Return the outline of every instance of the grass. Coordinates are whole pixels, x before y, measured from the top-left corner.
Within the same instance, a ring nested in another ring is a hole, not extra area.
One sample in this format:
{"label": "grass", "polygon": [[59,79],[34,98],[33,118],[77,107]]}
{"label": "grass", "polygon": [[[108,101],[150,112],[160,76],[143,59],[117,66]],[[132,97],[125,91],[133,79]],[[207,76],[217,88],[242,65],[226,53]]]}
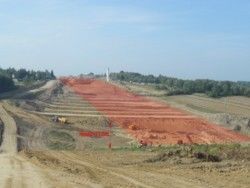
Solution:
{"label": "grass", "polygon": [[49,136],[50,136],[54,138],[60,139],[66,142],[74,142],[75,140],[72,136],[67,133],[61,131],[57,131],[53,130],[49,132]]}
{"label": "grass", "polygon": [[111,149],[114,151],[131,151],[135,152],[148,151],[151,147],[146,148],[148,147],[138,147],[140,146],[136,144],[132,144],[131,146],[122,147],[118,147]]}
{"label": "grass", "polygon": [[209,113],[213,113],[214,114],[219,113],[219,111],[213,110],[207,108],[201,107],[191,104],[186,104],[187,107],[192,109],[195,110],[196,110],[200,112]]}
{"label": "grass", "polygon": [[229,100],[229,101],[226,106],[225,99],[226,98],[220,99],[216,99],[210,98],[200,95],[194,94],[196,95],[188,95],[170,96],[162,98],[164,100],[168,102],[172,102],[189,107],[192,109],[203,112],[216,113],[226,113],[248,117],[250,115],[249,110],[247,104],[248,104],[250,100],[246,98],[240,104],[236,102],[235,101],[240,100],[242,100],[242,97],[234,97],[234,101],[233,100]]}
{"label": "grass", "polygon": [[138,147],[138,145],[132,145],[129,147],[125,147],[115,148],[111,150],[119,152],[120,151],[147,152],[156,153],[156,156],[145,161],[146,162],[154,162],[172,160],[177,160],[186,158],[192,159],[196,162],[206,162],[210,161],[215,162],[219,162],[225,160],[245,160],[250,161],[250,144],[243,145],[235,143],[229,144],[210,144],[212,145],[204,144],[182,145],[173,145],[157,147]]}
{"label": "grass", "polygon": [[159,90],[155,89],[156,84],[139,84],[127,82],[122,81],[124,82],[117,82],[115,83],[121,86],[121,87],[125,88],[129,91],[135,94],[138,94],[148,96],[156,96],[154,97],[164,96],[166,93],[167,92],[163,90]]}
{"label": "grass", "polygon": [[[229,102],[226,109],[225,104],[225,97],[217,99],[209,97],[207,95],[200,93],[196,93],[192,95],[178,95],[166,96],[166,91],[158,90],[155,88],[156,84],[139,84],[127,82],[117,82],[118,85],[127,89],[131,92],[135,94],[137,94],[154,97],[158,97],[158,98],[166,101],[167,102],[174,102],[178,104],[185,105],[190,108],[199,111],[209,113],[227,113],[244,116],[248,117],[250,115],[249,112],[249,107],[246,105],[250,103],[250,99],[246,97],[234,96],[234,100],[227,100]],[[226,97],[226,99],[228,99],[231,97]]]}
{"label": "grass", "polygon": [[52,130],[48,132],[46,136],[47,138],[46,143],[49,148],[55,150],[70,150],[75,149],[75,139],[69,134],[63,131],[60,131]]}

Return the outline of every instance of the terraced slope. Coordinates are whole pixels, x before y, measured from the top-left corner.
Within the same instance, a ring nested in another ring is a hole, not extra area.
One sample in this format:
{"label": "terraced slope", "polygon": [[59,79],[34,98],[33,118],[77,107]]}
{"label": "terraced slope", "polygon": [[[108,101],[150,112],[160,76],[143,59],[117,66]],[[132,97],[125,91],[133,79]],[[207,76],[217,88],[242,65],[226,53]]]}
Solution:
{"label": "terraced slope", "polygon": [[114,85],[98,80],[76,79],[71,79],[65,78],[61,80],[65,85],[69,86],[72,90],[97,109],[101,113],[110,119],[114,123],[124,128],[137,139],[145,141],[154,144],[166,144],[187,143],[213,143],[236,142],[250,141],[250,138],[213,124],[211,124],[202,119],[193,116],[181,110],[173,108],[161,103],[153,101],[141,96],[137,96],[129,92]]}

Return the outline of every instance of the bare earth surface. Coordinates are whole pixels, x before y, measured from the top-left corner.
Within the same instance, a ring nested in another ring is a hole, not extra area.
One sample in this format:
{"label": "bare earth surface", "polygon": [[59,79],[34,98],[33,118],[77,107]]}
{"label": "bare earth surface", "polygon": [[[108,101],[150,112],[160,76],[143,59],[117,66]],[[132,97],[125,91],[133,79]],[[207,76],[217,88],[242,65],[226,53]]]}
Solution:
{"label": "bare earth surface", "polygon": [[22,187],[22,188],[26,187],[35,188],[46,187],[50,187],[47,181],[44,176],[37,167],[23,158],[17,154],[17,139],[16,130],[17,132],[16,124],[13,118],[6,112],[0,103],[0,117],[4,124],[4,130],[3,141],[1,146],[0,163],[0,187],[7,188]]}
{"label": "bare earth surface", "polygon": [[31,93],[34,93],[46,90],[51,88],[59,81],[55,80],[51,80],[49,81],[43,86],[39,88],[28,91]]}
{"label": "bare earth surface", "polygon": [[[178,188],[195,187],[193,188],[207,187],[214,188],[221,187],[235,188],[233,187],[246,188],[250,185],[250,161],[249,156],[245,156],[244,160],[226,160],[218,163],[198,161],[192,157],[179,157],[169,154],[163,161],[159,156],[164,152],[169,151],[155,147],[143,149],[137,147],[137,142],[125,131],[119,127],[112,128],[112,150],[107,149],[107,144],[110,138],[87,138],[79,136],[79,131],[89,131],[108,130],[105,117],[94,107],[86,101],[64,86],[60,92],[50,89],[56,85],[51,83],[50,87],[45,87],[49,97],[43,96],[47,101],[44,101],[40,98],[30,101],[16,100],[18,101],[4,101],[0,102],[0,117],[4,125],[3,142],[0,148],[0,187],[7,188],[30,188],[41,188],[56,187],[61,188],[84,187],[88,188],[117,187],[138,187],[153,188],[157,187],[162,188],[169,187]],[[67,113],[67,117],[70,123],[66,125],[56,123],[51,121],[51,116],[57,113]],[[30,109],[41,104],[43,110],[35,113],[24,109]],[[156,110],[144,110],[147,115]],[[147,162],[152,159],[158,159],[153,162]],[[51,115],[42,115],[42,113],[50,113]],[[240,156],[247,155],[243,152]]]}
{"label": "bare earth surface", "polygon": [[0,116],[4,124],[4,128],[3,141],[1,147],[1,151],[5,153],[11,154],[15,154],[17,151],[17,140],[16,133],[17,131],[16,124],[13,118],[10,116],[8,114],[3,107],[1,103],[0,105]]}
{"label": "bare earth surface", "polygon": [[[193,116],[179,109],[174,108],[162,103],[154,101],[142,96],[135,95],[128,91],[109,83],[99,80],[63,78],[62,82],[73,90],[78,95],[95,107],[100,112],[106,116],[111,121],[125,129],[139,141],[143,141],[154,145],[165,144],[176,144],[179,142],[190,144],[194,143],[198,144],[205,143],[216,143],[239,142],[250,141],[250,137],[245,136],[208,122],[203,119]],[[69,113],[62,113],[63,116],[69,116]],[[49,115],[49,112],[43,114]],[[90,116],[97,116],[95,115],[87,115]],[[60,113],[55,114],[59,115]]]}

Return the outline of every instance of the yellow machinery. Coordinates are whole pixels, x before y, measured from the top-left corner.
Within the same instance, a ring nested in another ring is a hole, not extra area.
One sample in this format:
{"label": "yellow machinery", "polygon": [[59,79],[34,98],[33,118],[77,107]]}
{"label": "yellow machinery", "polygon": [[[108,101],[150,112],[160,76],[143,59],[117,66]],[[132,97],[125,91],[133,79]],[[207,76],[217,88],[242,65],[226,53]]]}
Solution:
{"label": "yellow machinery", "polygon": [[52,121],[61,123],[62,124],[68,124],[69,123],[67,119],[65,117],[61,117],[55,116],[52,118]]}
{"label": "yellow machinery", "polygon": [[68,120],[64,117],[59,117],[58,119],[59,123],[66,124],[68,123]]}

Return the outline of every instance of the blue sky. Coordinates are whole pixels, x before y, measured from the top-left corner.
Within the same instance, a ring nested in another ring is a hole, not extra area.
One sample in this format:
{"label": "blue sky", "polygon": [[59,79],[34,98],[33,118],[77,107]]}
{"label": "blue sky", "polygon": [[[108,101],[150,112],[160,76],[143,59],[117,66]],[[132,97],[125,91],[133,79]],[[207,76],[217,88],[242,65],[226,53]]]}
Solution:
{"label": "blue sky", "polygon": [[57,75],[75,75],[90,72],[103,73],[108,66],[112,72],[124,70],[156,75],[160,74],[182,78],[206,78],[222,80],[250,80],[250,0],[245,0],[0,0],[0,66],[4,68],[10,67],[34,69],[53,69]]}

